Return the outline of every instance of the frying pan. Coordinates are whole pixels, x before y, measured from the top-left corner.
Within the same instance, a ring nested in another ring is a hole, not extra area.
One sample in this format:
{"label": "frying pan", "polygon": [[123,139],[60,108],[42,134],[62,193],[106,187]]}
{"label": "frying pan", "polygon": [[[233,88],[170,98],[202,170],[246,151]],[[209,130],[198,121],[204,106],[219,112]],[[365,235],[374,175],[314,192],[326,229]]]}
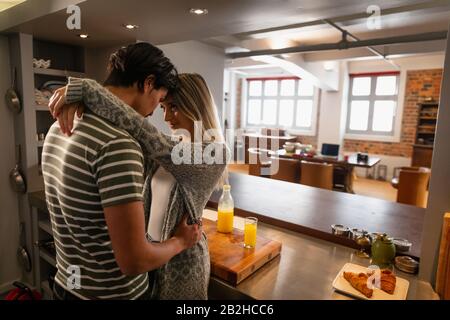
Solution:
{"label": "frying pan", "polygon": [[13,68],[12,82],[12,86],[6,92],[5,97],[5,101],[8,107],[14,112],[18,114],[22,111],[22,107],[20,99],[17,93],[15,88],[16,84],[16,68]]}
{"label": "frying pan", "polygon": [[19,262],[23,268],[26,272],[30,272],[32,268],[31,259],[31,258],[25,245],[25,223],[21,221],[20,226],[20,240],[21,244],[17,250],[17,257]]}
{"label": "frying pan", "polygon": [[17,144],[16,149],[16,159],[17,163],[13,169],[10,173],[10,183],[12,187],[15,192],[25,194],[27,190],[27,187],[25,177],[22,172],[20,167],[21,159],[21,146]]}

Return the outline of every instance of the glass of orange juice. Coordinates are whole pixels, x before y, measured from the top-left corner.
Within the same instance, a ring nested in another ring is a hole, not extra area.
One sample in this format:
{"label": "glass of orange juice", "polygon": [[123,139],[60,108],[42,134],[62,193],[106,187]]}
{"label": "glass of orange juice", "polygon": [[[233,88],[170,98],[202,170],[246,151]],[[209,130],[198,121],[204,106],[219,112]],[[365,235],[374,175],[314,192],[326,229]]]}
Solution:
{"label": "glass of orange juice", "polygon": [[247,248],[252,249],[250,248],[255,248],[256,244],[257,229],[258,219],[253,217],[250,217],[245,219],[244,236],[244,247]]}

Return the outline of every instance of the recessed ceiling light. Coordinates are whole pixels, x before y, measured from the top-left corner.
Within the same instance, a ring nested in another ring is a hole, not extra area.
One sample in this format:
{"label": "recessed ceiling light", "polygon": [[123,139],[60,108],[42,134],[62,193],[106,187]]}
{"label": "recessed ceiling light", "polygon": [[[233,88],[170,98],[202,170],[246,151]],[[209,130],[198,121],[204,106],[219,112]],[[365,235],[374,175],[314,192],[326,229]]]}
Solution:
{"label": "recessed ceiling light", "polygon": [[89,35],[87,34],[79,34],[78,36],[83,39],[85,39],[89,38]]}
{"label": "recessed ceiling light", "polygon": [[126,29],[133,30],[139,28],[139,26],[137,25],[129,24],[125,24],[123,25]]}
{"label": "recessed ceiling light", "polygon": [[205,15],[208,14],[208,10],[203,8],[191,8],[190,11],[191,14],[201,15]]}

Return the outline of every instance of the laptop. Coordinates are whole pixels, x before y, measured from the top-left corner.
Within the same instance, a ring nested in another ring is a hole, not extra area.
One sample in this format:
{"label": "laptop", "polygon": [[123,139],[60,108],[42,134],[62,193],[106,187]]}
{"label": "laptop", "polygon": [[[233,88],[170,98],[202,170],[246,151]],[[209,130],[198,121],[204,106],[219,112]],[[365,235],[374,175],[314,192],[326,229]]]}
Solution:
{"label": "laptop", "polygon": [[334,144],[329,144],[325,143],[322,145],[321,156],[327,158],[331,158],[335,159],[338,158],[339,154],[340,145]]}

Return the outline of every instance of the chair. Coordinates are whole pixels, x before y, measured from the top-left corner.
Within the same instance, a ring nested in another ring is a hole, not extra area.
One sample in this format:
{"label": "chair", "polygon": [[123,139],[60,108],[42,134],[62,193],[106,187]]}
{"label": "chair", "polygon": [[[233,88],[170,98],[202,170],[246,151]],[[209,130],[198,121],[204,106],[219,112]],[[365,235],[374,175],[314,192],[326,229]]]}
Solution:
{"label": "chair", "polygon": [[349,177],[349,168],[345,166],[338,165],[334,165],[333,172],[333,188],[334,190],[345,191],[346,189],[348,184],[352,182],[353,181],[348,181],[354,178],[353,177]]}
{"label": "chair", "polygon": [[[391,181],[391,185],[396,189],[398,189],[399,178],[399,174],[401,170],[416,171],[418,171],[422,168],[418,167],[398,167],[394,168],[394,175]],[[423,168],[426,169],[428,168]]]}
{"label": "chair", "polygon": [[272,165],[276,161],[278,161],[279,165],[277,172],[271,175],[271,178],[274,179],[281,180],[294,183],[299,183],[300,181],[301,162],[299,160],[291,159],[276,158],[272,157]]}
{"label": "chair", "polygon": [[261,161],[261,157],[262,158],[268,159],[268,150],[255,148],[248,148],[249,158],[249,174],[255,176],[270,177],[270,173],[271,161],[269,160]]}
{"label": "chair", "polygon": [[439,257],[437,273],[436,278],[436,291],[439,295],[442,300],[450,300],[450,213],[445,213],[441,241],[439,253]]}
{"label": "chair", "polygon": [[300,183],[306,185],[314,187],[332,190],[333,186],[333,165],[327,164],[302,161],[301,166],[301,176]]}
{"label": "chair", "polygon": [[426,207],[427,199],[427,190],[430,177],[430,169],[425,168],[418,170],[401,170],[400,172],[398,185],[397,202],[422,207]]}

